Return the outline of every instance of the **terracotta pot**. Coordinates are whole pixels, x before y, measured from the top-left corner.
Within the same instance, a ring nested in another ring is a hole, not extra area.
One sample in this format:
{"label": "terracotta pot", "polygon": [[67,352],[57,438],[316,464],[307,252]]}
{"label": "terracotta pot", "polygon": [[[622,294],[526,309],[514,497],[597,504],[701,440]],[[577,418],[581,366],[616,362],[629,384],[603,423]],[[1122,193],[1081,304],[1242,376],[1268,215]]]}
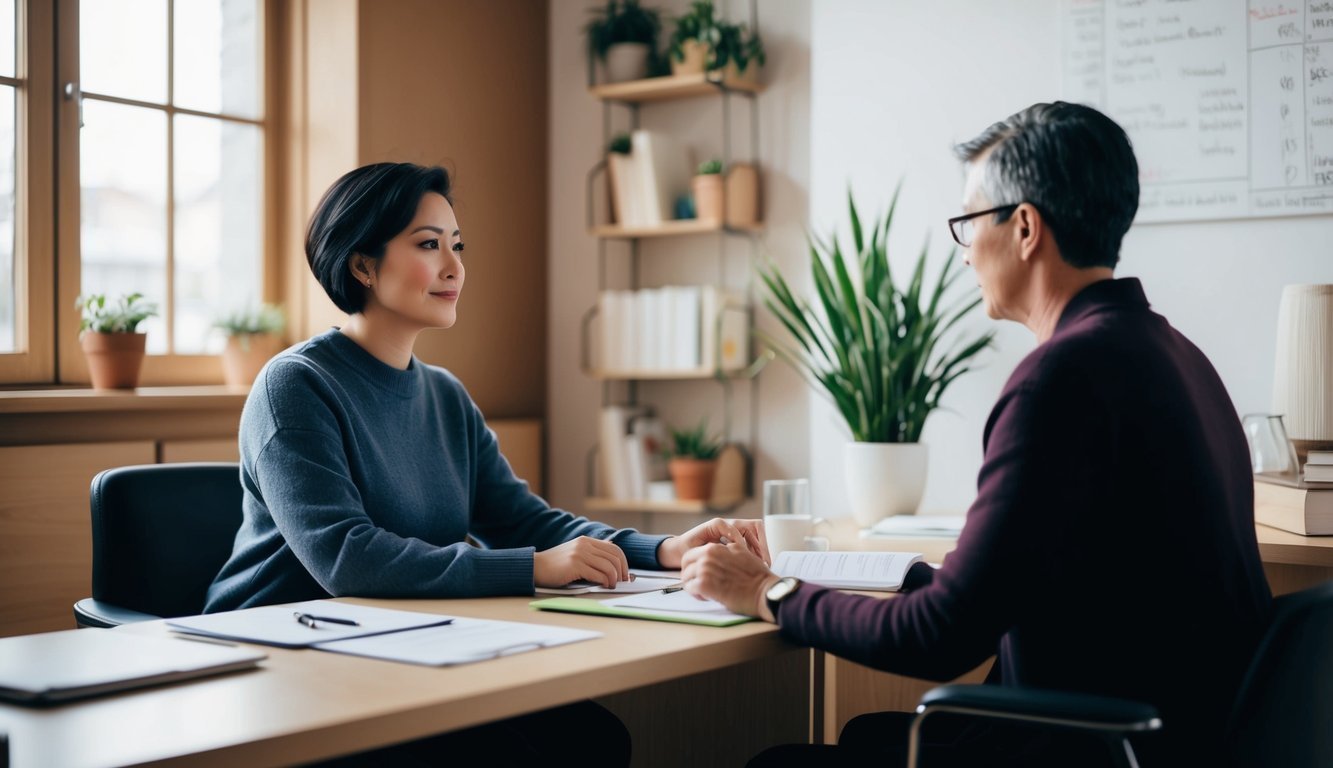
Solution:
{"label": "terracotta pot", "polygon": [[80,344],[86,356],[94,389],[132,389],[137,386],[142,362],[145,355],[146,333],[104,333],[87,331],[80,334]]}
{"label": "terracotta pot", "polygon": [[677,59],[674,55],[670,56],[671,70],[673,75],[698,74],[704,72],[709,46],[696,40],[684,41],[681,46],[684,57],[683,61]]}
{"label": "terracotta pot", "polygon": [[250,386],[265,363],[283,348],[282,339],[274,334],[263,333],[261,334],[238,334],[229,337],[223,353],[223,367],[225,383],[230,386]]}
{"label": "terracotta pot", "polygon": [[757,84],[759,65],[753,62],[749,63],[743,72],[738,69],[735,61],[729,61],[724,68],[724,75],[726,79],[743,82],[751,84]]}
{"label": "terracotta pot", "polygon": [[681,500],[707,500],[711,498],[713,481],[717,466],[717,460],[703,460],[684,458],[672,458],[667,466],[675,487],[676,499]]}
{"label": "terracotta pot", "polygon": [[757,170],[754,165],[741,163],[732,165],[728,171],[725,183],[725,211],[727,224],[732,227],[743,228],[756,226],[760,220],[759,182]]}
{"label": "terracotta pot", "polygon": [[697,220],[718,223],[724,220],[725,206],[723,177],[719,174],[695,175],[691,183],[691,188],[695,201]]}

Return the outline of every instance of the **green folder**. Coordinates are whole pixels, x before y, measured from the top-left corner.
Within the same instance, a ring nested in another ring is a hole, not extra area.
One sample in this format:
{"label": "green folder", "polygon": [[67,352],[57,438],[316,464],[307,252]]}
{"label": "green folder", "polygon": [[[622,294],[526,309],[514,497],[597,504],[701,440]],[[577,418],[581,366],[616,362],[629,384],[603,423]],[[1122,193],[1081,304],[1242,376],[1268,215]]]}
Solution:
{"label": "green folder", "polygon": [[724,627],[754,621],[749,617],[710,618],[705,615],[693,614],[675,614],[640,609],[617,607],[605,605],[602,601],[572,597],[556,597],[529,602],[530,606],[535,609],[639,619],[658,621]]}

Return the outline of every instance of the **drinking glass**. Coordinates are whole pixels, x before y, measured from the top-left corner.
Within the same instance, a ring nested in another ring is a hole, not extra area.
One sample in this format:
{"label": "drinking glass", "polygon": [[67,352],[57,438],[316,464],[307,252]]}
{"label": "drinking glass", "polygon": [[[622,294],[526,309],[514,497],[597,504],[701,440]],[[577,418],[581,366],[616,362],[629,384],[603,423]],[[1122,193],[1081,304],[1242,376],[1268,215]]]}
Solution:
{"label": "drinking glass", "polygon": [[828,550],[829,539],[812,535],[816,526],[823,522],[810,514],[809,479],[797,479],[764,481],[763,510],[766,537],[770,553],[775,557],[782,551],[795,550]]}
{"label": "drinking glass", "polygon": [[1288,437],[1282,415],[1257,413],[1243,415],[1242,424],[1248,440],[1252,471],[1256,474],[1269,474],[1296,477],[1299,473],[1299,467],[1294,446]]}

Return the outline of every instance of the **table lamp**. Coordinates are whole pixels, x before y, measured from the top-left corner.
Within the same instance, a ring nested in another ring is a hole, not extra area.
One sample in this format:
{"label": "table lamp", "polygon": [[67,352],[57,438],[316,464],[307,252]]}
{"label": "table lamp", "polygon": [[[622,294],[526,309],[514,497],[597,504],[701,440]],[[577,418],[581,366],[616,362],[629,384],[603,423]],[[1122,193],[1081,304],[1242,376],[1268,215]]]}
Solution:
{"label": "table lamp", "polygon": [[1273,412],[1285,415],[1287,429],[1298,454],[1298,461],[1303,464],[1309,450],[1333,450],[1333,285],[1288,285],[1284,287],[1279,308],[1273,400]]}

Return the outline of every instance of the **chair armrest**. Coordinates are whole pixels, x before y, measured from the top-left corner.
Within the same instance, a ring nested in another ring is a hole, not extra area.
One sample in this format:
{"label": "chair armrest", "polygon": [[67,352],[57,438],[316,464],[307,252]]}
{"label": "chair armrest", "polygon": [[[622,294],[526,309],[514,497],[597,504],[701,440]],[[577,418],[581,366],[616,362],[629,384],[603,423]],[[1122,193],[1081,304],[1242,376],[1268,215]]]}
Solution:
{"label": "chair armrest", "polygon": [[129,623],[161,619],[163,617],[121,607],[110,603],[90,598],[86,598],[74,603],[73,610],[77,625],[81,628],[112,628]]}
{"label": "chair armrest", "polygon": [[932,711],[946,711],[985,717],[1019,720],[1080,729],[1120,732],[1124,733],[1156,730],[1162,725],[1155,707],[1144,703],[1095,695],[988,685],[945,685],[930,690],[922,698],[916,710],[920,717]]}

